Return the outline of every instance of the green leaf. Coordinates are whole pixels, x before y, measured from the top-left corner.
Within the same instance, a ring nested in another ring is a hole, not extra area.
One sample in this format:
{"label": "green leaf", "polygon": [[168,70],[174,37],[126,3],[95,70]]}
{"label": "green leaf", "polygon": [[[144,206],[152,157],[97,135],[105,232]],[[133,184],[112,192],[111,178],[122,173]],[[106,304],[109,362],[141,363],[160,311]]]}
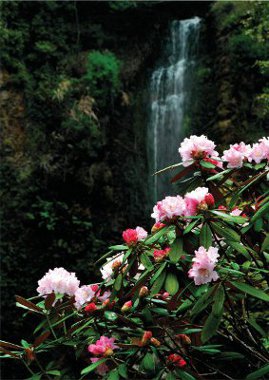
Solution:
{"label": "green leaf", "polygon": [[222,285],[220,285],[213,298],[214,299],[214,303],[212,307],[212,311],[214,315],[222,315],[223,311],[223,307],[225,299],[225,295],[224,290]]}
{"label": "green leaf", "polygon": [[219,223],[214,222],[214,223],[211,224],[212,228],[217,232],[217,234],[223,237],[228,240],[237,241],[239,242],[240,240],[240,236],[237,232],[230,228],[226,226],[224,226]]}
{"label": "green leaf", "polygon": [[167,263],[165,262],[163,263],[162,263],[156,272],[153,276],[150,281],[150,284],[153,284],[155,280],[159,277],[167,265]]}
{"label": "green leaf", "polygon": [[269,295],[267,294],[263,291],[259,289],[253,287],[245,283],[241,283],[233,281],[230,283],[235,287],[241,291],[250,295],[256,298],[258,298],[264,301],[269,302]]}
{"label": "green leaf", "polygon": [[160,239],[160,237],[164,235],[167,231],[168,230],[168,226],[163,227],[161,230],[160,230],[156,232],[152,235],[147,238],[144,242],[144,244],[149,245]]}
{"label": "green leaf", "polygon": [[176,294],[179,289],[179,285],[177,277],[174,273],[168,273],[166,277],[165,284],[165,290],[172,296]]}
{"label": "green leaf", "polygon": [[220,314],[216,315],[215,315],[212,310],[211,314],[208,317],[202,330],[201,337],[202,342],[204,343],[210,339],[216,332],[222,319],[223,309],[218,313]]}
{"label": "green leaf", "polygon": [[230,240],[226,242],[228,243],[227,244],[231,246],[233,248],[238,252],[243,254],[247,259],[251,259],[251,257],[248,251],[244,245],[240,242],[235,241],[231,240]]}
{"label": "green leaf", "polygon": [[227,169],[223,171],[212,176],[207,179],[207,181],[210,181],[218,179],[222,179],[225,173],[226,174],[227,174],[233,170],[234,169]]}
{"label": "green leaf", "polygon": [[215,168],[216,165],[212,163],[202,160],[200,160],[200,165],[206,168],[211,169]]}
{"label": "green leaf", "polygon": [[115,370],[110,371],[108,376],[107,379],[108,380],[119,380],[119,374],[117,369],[113,369]]}
{"label": "green leaf", "polygon": [[176,263],[179,261],[180,257],[184,254],[183,247],[183,239],[179,237],[178,236],[171,246],[171,249],[169,253],[169,257],[171,261],[171,262]]}
{"label": "green leaf", "polygon": [[251,373],[246,377],[246,380],[254,380],[259,379],[265,375],[269,372],[269,364],[266,364],[266,365],[258,369],[258,370]]}
{"label": "green leaf", "polygon": [[179,375],[179,379],[184,380],[195,380],[195,379],[192,375],[185,371],[178,369],[176,369],[176,373]]}
{"label": "green leaf", "polygon": [[111,311],[105,311],[104,314],[105,318],[110,321],[114,321],[117,320],[118,317],[116,313]]}
{"label": "green leaf", "polygon": [[93,363],[85,368],[81,371],[81,375],[85,375],[91,372],[96,369],[99,365],[103,364],[108,359],[104,358],[97,361],[98,362]]}
{"label": "green leaf", "polygon": [[205,247],[207,250],[211,245],[212,247],[212,233],[208,224],[206,222],[201,229],[200,234],[200,245]]}
{"label": "green leaf", "polygon": [[225,213],[226,212],[217,211],[213,210],[215,211],[211,211],[211,213],[227,221],[234,222],[232,223],[237,223],[241,224],[246,222],[247,220],[247,218],[239,216],[235,216]]}
{"label": "green leaf", "polygon": [[156,294],[162,289],[166,276],[166,271],[162,271],[160,275],[158,277],[153,284],[151,288],[150,295],[152,296]]}
{"label": "green leaf", "polygon": [[114,288],[116,291],[120,291],[122,284],[123,278],[122,274],[119,274],[116,279],[114,283]]}
{"label": "green leaf", "polygon": [[188,224],[187,226],[184,230],[183,235],[184,235],[190,232],[195,226],[199,221],[198,220],[194,220],[194,221]]}
{"label": "green leaf", "polygon": [[237,352],[221,352],[220,357],[219,355],[218,360],[236,360],[245,359],[245,356]]}
{"label": "green leaf", "polygon": [[127,250],[130,248],[125,245],[113,245],[115,246],[110,246],[109,249],[111,250],[115,250],[117,251],[120,250],[118,251]]}
{"label": "green leaf", "polygon": [[144,266],[146,268],[150,270],[152,270],[154,268],[152,263],[147,254],[146,253],[142,253],[140,256],[140,260],[141,262]]}
{"label": "green leaf", "polygon": [[142,365],[145,370],[147,371],[154,372],[155,370],[155,362],[153,354],[149,353],[147,353],[144,357],[142,361]]}
{"label": "green leaf", "polygon": [[213,298],[211,298],[211,296],[215,289],[217,285],[215,285],[199,298],[197,302],[195,304],[191,312],[191,315],[194,316],[198,315],[201,311],[205,309],[213,300]]}
{"label": "green leaf", "polygon": [[261,207],[260,207],[253,217],[251,218],[251,222],[253,223],[260,218],[261,218],[266,214],[268,213],[269,215],[269,202],[265,204]]}
{"label": "green leaf", "polygon": [[128,373],[126,364],[120,364],[118,368],[118,373],[119,371],[120,376],[126,379],[128,379]]}
{"label": "green leaf", "polygon": [[172,372],[169,372],[166,377],[166,380],[176,380],[176,378]]}
{"label": "green leaf", "polygon": [[265,251],[269,250],[269,233],[267,233],[265,238],[262,244],[261,249],[262,252]]}
{"label": "green leaf", "polygon": [[57,376],[61,376],[61,372],[58,370],[48,370],[50,371],[46,371],[46,374]]}

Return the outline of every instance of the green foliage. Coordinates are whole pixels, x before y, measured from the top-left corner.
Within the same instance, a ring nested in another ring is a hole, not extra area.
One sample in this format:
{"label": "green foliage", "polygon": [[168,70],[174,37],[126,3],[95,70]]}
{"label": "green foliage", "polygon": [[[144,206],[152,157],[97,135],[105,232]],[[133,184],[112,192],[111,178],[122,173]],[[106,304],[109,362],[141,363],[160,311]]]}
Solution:
{"label": "green foliage", "polygon": [[103,103],[108,101],[116,95],[119,90],[120,86],[120,62],[113,53],[109,52],[91,51],[88,56],[87,67],[87,71],[84,78],[89,87],[90,95],[98,100],[102,100]]}

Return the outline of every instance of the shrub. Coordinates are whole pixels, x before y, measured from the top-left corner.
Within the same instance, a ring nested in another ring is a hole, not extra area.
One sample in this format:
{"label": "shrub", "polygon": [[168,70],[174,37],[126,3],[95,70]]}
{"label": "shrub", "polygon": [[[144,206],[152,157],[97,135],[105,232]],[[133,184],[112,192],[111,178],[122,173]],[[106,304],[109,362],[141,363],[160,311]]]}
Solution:
{"label": "shrub", "polygon": [[113,53],[109,52],[91,51],[88,56],[87,68],[87,72],[84,78],[89,87],[91,97],[92,96],[103,103],[109,101],[118,91],[120,87],[120,62]]}
{"label": "shrub", "polygon": [[[268,175],[269,139],[264,138],[252,146],[243,143],[232,145],[220,159],[214,143],[203,136],[193,136],[184,140],[179,150],[182,160],[183,170],[173,177],[172,182],[177,182],[189,174],[186,180],[194,190],[182,196],[167,197],[155,205],[152,216],[155,221],[150,235],[141,227],[124,231],[122,235],[124,244],[110,246],[107,253],[97,261],[103,261],[101,269],[103,279],[100,283],[81,286],[75,275],[62,268],[51,269],[38,283],[38,295],[28,300],[20,296],[16,296],[17,305],[31,314],[38,314],[39,323],[35,330],[36,337],[33,343],[22,340],[20,344],[1,342],[4,357],[23,361],[34,379],[58,377],[81,378],[89,376],[92,371],[107,379],[131,378],[138,379],[154,378],[185,379],[205,378],[203,372],[215,379],[232,378],[260,379],[269,372],[266,334],[265,303],[269,301],[267,264],[269,255],[268,227],[269,217]],[[78,360],[76,367],[70,361],[71,355]]]}

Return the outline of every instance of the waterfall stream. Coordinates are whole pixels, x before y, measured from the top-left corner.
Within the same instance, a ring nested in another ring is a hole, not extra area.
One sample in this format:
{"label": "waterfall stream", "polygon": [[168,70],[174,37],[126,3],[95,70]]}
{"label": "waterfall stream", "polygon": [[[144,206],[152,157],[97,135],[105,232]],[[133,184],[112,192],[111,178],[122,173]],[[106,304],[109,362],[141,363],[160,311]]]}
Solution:
{"label": "waterfall stream", "polygon": [[[191,74],[194,67],[198,48],[200,21],[199,17],[195,17],[187,20],[175,20],[171,23],[168,36],[164,48],[163,55],[157,68],[153,71],[150,81],[150,115],[148,127],[149,160],[150,164],[150,175],[159,170],[179,161],[177,151],[181,141],[185,137],[188,121],[188,116],[186,113],[188,101],[190,98],[193,84]],[[171,172],[155,176],[150,187],[154,186],[154,202],[172,193],[172,189],[168,179],[171,177]]]}

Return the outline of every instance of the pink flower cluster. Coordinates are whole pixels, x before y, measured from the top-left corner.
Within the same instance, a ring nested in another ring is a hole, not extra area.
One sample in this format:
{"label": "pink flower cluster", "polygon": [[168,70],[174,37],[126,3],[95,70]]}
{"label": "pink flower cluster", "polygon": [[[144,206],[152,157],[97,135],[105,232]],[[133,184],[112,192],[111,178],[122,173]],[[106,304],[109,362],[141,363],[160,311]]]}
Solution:
{"label": "pink flower cluster", "polygon": [[246,145],[243,141],[238,144],[230,145],[229,149],[223,152],[222,160],[228,163],[227,166],[229,168],[242,168],[244,161],[252,162],[253,160],[257,164],[264,160],[269,160],[269,138],[265,138],[260,139],[259,142],[252,145]]}
{"label": "pink flower cluster", "polygon": [[[97,356],[90,359],[93,364],[103,358],[108,357],[112,355],[114,349],[118,348],[119,347],[114,344],[115,338],[109,338],[105,336],[101,336],[99,340],[97,340],[95,344],[90,344],[88,347],[88,351],[92,354]],[[104,363],[97,367],[97,371],[99,375],[103,375],[109,370],[108,366]]]}
{"label": "pink flower cluster", "polygon": [[90,302],[95,298],[102,302],[106,300],[110,297],[111,293],[110,291],[105,291],[101,296],[101,290],[100,292],[99,287],[96,283],[92,285],[86,285],[82,286],[76,291],[75,296],[75,307],[79,310],[81,309],[84,304]]}
{"label": "pink flower cluster", "polygon": [[153,213],[151,214],[152,218],[155,218],[156,222],[160,222],[166,220],[170,220],[177,216],[183,216],[185,213],[186,209],[186,205],[184,200],[181,196],[177,195],[179,196],[169,196],[165,197],[162,201],[158,201],[156,205],[155,205],[153,209]]}
{"label": "pink flower cluster", "polygon": [[147,236],[148,235],[147,231],[143,229],[144,228],[138,226],[134,229],[128,229],[123,232],[122,236],[127,245],[133,245],[140,241],[144,240]]}
{"label": "pink flower cluster", "polygon": [[186,194],[184,198],[180,196],[173,196],[175,197],[168,196],[163,200],[157,202],[153,209],[152,218],[155,218],[156,222],[171,220],[178,216],[192,216],[197,214],[201,210],[205,210],[209,208],[214,206],[215,201],[213,195],[208,192],[208,188],[203,187],[199,187],[191,192]]}
{"label": "pink flower cluster", "polygon": [[74,296],[79,287],[80,283],[76,276],[73,272],[69,272],[63,268],[54,268],[52,271],[51,269],[38,281],[38,285],[37,291],[40,295],[45,296],[52,293],[61,294],[65,294],[70,296]]}
{"label": "pink flower cluster", "polygon": [[219,257],[218,249],[213,247],[209,247],[207,251],[202,245],[195,253],[195,258],[192,260],[193,262],[192,268],[188,272],[189,277],[194,279],[195,285],[199,285],[211,282],[211,280],[216,281],[219,277],[217,273],[214,269]]}
{"label": "pink flower cluster", "polygon": [[158,262],[162,261],[169,253],[171,249],[172,248],[166,248],[163,250],[154,250],[153,254],[154,258],[155,261]]}
{"label": "pink flower cluster", "polygon": [[178,150],[182,158],[183,166],[188,166],[192,164],[196,160],[207,158],[215,158],[219,156],[218,152],[214,150],[216,146],[214,142],[208,139],[206,136],[203,135],[199,136],[193,135],[188,138],[185,138],[181,144]]}

